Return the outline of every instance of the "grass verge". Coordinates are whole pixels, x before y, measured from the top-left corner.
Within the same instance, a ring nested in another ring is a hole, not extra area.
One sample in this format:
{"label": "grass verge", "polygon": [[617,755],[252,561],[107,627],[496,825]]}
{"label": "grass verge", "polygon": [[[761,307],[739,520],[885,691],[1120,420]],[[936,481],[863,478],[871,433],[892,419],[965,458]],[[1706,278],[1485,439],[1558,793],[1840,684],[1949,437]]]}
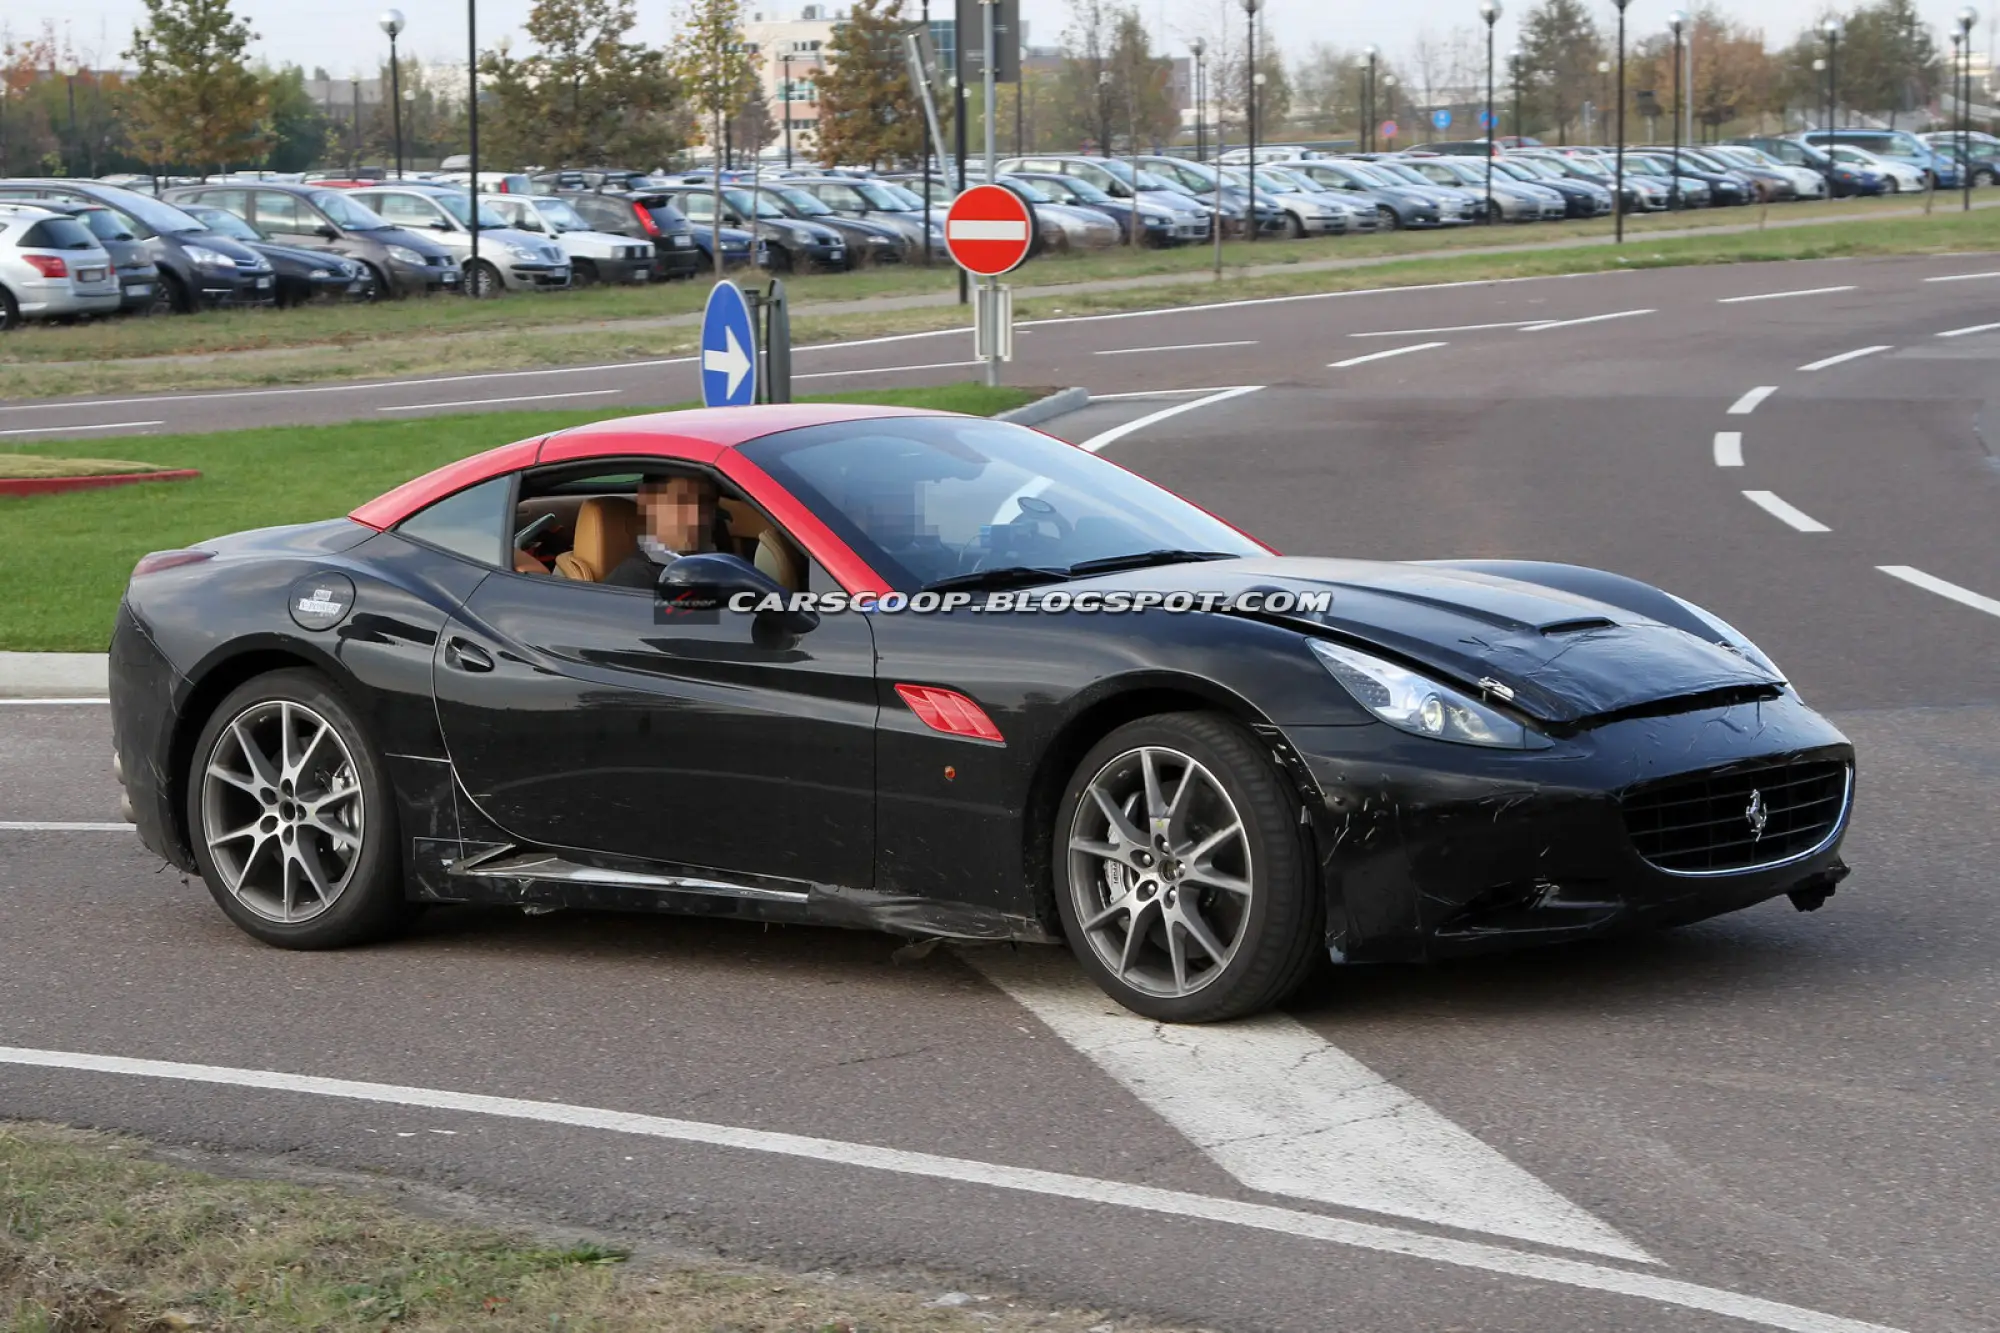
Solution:
{"label": "grass verge", "polygon": [[[70,328],[27,328],[0,345],[0,399],[221,388],[533,367],[688,354],[694,347],[695,329],[668,321],[697,312],[707,284],[477,303],[440,300],[281,313],[241,312]],[[1657,237],[1664,230],[1756,223],[1762,211],[1749,208],[1631,219],[1625,247],[1613,249],[1605,222],[1382,235],[1325,242],[1236,244],[1225,247],[1224,281],[1215,281],[1206,248],[1040,259],[1018,279],[1039,289],[1022,311],[1134,309],[1165,303],[1498,277],[1587,272],[1620,267],[2000,249],[2000,209],[1894,217],[1909,201],[1841,201],[1772,208],[1773,223],[1839,217],[1846,221],[1721,235]],[[964,327],[969,316],[954,305],[882,310],[868,299],[936,296],[953,289],[947,272],[920,269],[788,280],[799,341]],[[1566,249],[1494,253],[1494,246],[1569,245]],[[1321,261],[1363,260],[1363,267],[1314,268]],[[1143,283],[1120,290],[1090,290],[1092,282]],[[201,355],[245,350],[260,354],[203,361]]]}
{"label": "grass verge", "polygon": [[[452,1221],[431,1220],[391,1206],[374,1190],[221,1177],[154,1160],[139,1141],[48,1126],[0,1124],[0,1327],[27,1333],[79,1330],[244,1330],[355,1333],[393,1328],[421,1333],[477,1328],[498,1333],[714,1333],[859,1333],[870,1329],[916,1333],[1085,1333],[1103,1314],[1052,1310],[1003,1297],[940,1296],[877,1282],[807,1277],[712,1261],[636,1257],[600,1241],[538,1239]],[[1120,1318],[1120,1332],[1140,1333],[1142,1326]]]}
{"label": "grass verge", "polygon": [[140,474],[165,470],[154,464],[131,461],[96,459],[79,459],[20,454],[0,454],[0,480],[38,480],[42,479]]}
{"label": "grass verge", "polygon": [[[285,427],[147,438],[147,450],[165,467],[199,469],[202,476],[168,486],[144,485],[0,499],[0,651],[103,651],[126,580],[139,556],[247,528],[311,521],[346,513],[359,503],[444,463],[505,443],[582,423],[661,408],[444,415],[409,421],[373,421],[314,427]],[[961,385],[859,392],[813,399],[926,407],[988,416],[1032,401],[1046,390]],[[0,451],[0,463],[46,456],[73,444],[22,444]]]}

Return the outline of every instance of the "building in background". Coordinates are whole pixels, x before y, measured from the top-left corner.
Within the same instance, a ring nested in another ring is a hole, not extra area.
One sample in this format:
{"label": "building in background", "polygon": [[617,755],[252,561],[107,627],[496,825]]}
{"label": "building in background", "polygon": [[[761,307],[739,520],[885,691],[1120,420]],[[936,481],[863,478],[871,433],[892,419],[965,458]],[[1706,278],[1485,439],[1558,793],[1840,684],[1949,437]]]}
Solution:
{"label": "building in background", "polygon": [[788,123],[795,157],[812,160],[816,154],[820,111],[817,84],[836,25],[846,12],[823,4],[808,4],[792,19],[769,18],[764,12],[753,12],[743,31],[778,138],[764,150],[767,157],[782,153]]}

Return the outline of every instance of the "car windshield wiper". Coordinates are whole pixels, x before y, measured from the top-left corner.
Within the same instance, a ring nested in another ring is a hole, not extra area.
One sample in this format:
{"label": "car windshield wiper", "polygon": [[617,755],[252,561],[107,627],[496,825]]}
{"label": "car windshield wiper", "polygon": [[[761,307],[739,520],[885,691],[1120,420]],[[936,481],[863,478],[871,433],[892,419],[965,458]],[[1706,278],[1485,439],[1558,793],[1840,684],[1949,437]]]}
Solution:
{"label": "car windshield wiper", "polygon": [[1157,549],[1125,555],[1088,560],[1071,565],[1066,572],[1072,578],[1096,574],[1163,565],[1240,558],[1238,553],[1169,549]]}
{"label": "car windshield wiper", "polygon": [[1064,581],[1071,576],[1071,571],[1054,567],[1005,566],[944,577],[924,584],[921,591],[940,591],[956,589],[994,589]]}

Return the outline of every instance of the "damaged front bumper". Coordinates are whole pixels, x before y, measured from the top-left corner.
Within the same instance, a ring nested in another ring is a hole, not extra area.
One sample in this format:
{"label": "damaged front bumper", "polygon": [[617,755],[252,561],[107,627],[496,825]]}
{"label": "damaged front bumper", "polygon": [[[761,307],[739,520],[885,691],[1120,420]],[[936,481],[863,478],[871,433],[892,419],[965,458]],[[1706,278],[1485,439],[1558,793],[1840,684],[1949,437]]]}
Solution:
{"label": "damaged front bumper", "polygon": [[1845,737],[1788,692],[1774,700],[1621,721],[1578,732],[1538,751],[1492,750],[1413,737],[1385,725],[1286,728],[1287,762],[1304,791],[1328,907],[1328,949],[1337,961],[1398,961],[1445,957],[1692,922],[1789,893],[1802,911],[1818,907],[1847,872],[1838,855],[1852,810],[1854,749]]}

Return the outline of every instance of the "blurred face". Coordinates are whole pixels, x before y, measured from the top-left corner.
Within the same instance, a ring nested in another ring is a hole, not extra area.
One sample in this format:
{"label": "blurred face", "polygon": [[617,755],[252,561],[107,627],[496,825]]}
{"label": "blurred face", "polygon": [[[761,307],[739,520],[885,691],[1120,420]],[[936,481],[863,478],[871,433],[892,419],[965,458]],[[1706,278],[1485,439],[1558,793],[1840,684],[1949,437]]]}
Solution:
{"label": "blurred face", "polygon": [[715,493],[709,482],[702,478],[678,476],[662,480],[641,483],[636,497],[642,523],[649,534],[668,549],[682,553],[700,551],[706,547],[715,505]]}

